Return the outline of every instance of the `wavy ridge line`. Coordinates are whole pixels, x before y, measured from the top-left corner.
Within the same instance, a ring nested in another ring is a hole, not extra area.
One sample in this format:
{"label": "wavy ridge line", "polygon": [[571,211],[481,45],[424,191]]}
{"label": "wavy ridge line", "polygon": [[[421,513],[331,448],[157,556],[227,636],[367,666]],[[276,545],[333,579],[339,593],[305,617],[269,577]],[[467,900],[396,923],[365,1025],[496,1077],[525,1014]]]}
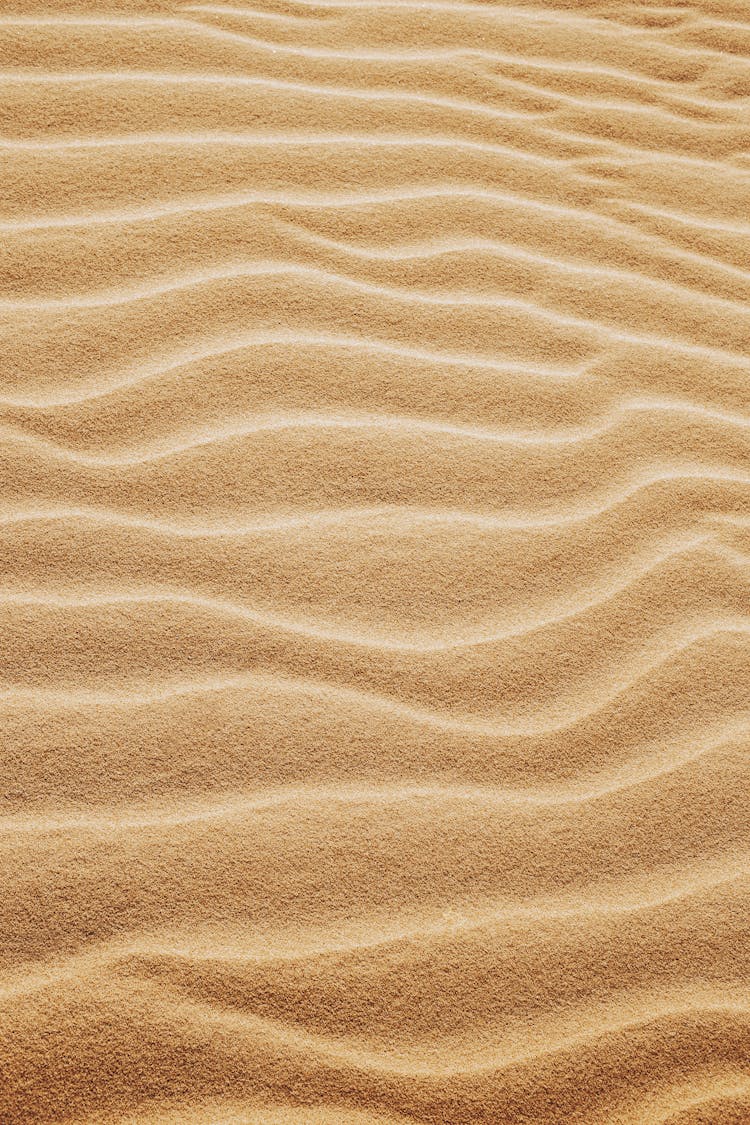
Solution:
{"label": "wavy ridge line", "polygon": [[[733,99],[699,96],[695,91],[689,94],[670,87],[670,83],[654,79],[636,78],[623,72],[618,77],[619,81],[627,81],[641,92],[643,86],[649,86],[657,90],[660,97],[669,99],[666,105],[660,102],[647,102],[619,97],[598,98],[588,94],[577,95],[555,86],[544,85],[541,81],[529,81],[527,71],[523,67],[524,78],[504,73],[498,76],[504,86],[517,90],[538,94],[559,105],[603,111],[622,111],[636,116],[697,127],[718,128],[728,124],[726,120],[703,122],[695,120],[695,115],[675,112],[674,106],[683,106],[714,111],[730,111],[733,116],[737,116],[738,105]],[[551,61],[548,66],[534,66],[532,70],[543,70],[547,73],[558,71],[567,72],[564,66],[558,67]]]}
{"label": "wavy ridge line", "polygon": [[653,332],[632,332],[595,319],[557,311],[529,300],[504,296],[483,297],[475,294],[439,295],[411,289],[366,282],[317,267],[300,264],[260,263],[232,270],[208,271],[156,287],[151,286],[124,297],[60,299],[17,301],[3,301],[0,308],[32,310],[111,307],[132,303],[214,282],[263,277],[279,277],[308,278],[361,293],[411,304],[453,308],[480,308],[517,310],[557,326],[588,330],[602,337],[624,343],[666,348],[675,353],[728,361],[746,368],[750,360],[750,356],[732,349],[698,344]]}
{"label": "wavy ridge line", "polygon": [[559,447],[576,446],[611,434],[624,424],[632,426],[633,416],[672,414],[706,422],[745,429],[750,428],[750,417],[678,400],[646,397],[622,400],[595,424],[540,431],[480,427],[415,416],[348,411],[333,413],[302,411],[268,414],[255,414],[241,422],[194,431],[168,441],[161,439],[137,450],[118,455],[93,453],[75,449],[21,428],[0,424],[0,442],[25,445],[71,463],[89,466],[123,467],[152,463],[203,447],[257,435],[305,430],[337,431],[382,430],[388,435],[395,433],[413,436],[429,435],[453,437],[469,441],[514,447],[523,446],[552,451]]}
{"label": "wavy ridge line", "polygon": [[[437,257],[475,252],[491,253],[502,259],[516,260],[534,265],[548,266],[561,272],[588,277],[592,276],[638,284],[670,296],[676,295],[694,300],[709,300],[726,309],[732,308],[747,313],[747,302],[718,297],[714,294],[704,295],[702,290],[653,277],[638,271],[596,265],[591,262],[574,260],[528,250],[513,243],[493,238],[468,238],[435,240],[430,243],[419,243],[379,250],[373,246],[362,247],[350,242],[330,238],[309,230],[301,222],[279,220],[298,237],[315,246],[340,252],[349,256],[367,261],[399,262],[426,261]],[[750,281],[750,272],[734,266],[733,275]]]}
{"label": "wavy ridge line", "polygon": [[[0,817],[0,836],[64,834],[74,832],[114,833],[153,827],[166,828],[246,818],[249,814],[293,806],[303,802],[308,809],[313,805],[376,806],[409,805],[413,803],[466,804],[474,813],[478,806],[513,811],[560,809],[594,803],[671,777],[688,766],[736,743],[740,734],[748,736],[750,726],[736,728],[733,737],[716,739],[679,759],[648,773],[626,778],[623,782],[571,793],[542,793],[536,790],[511,790],[488,785],[428,784],[406,783],[357,787],[350,784],[309,784],[276,788],[250,794],[224,794],[219,801],[185,801],[169,810],[161,803],[154,806],[102,811],[78,810],[62,813],[52,808],[35,815],[28,813],[4,814]],[[577,907],[559,912],[555,909],[555,916],[586,911]],[[742,866],[733,879],[750,873],[750,867]]]}
{"label": "wavy ridge line", "polygon": [[413,135],[351,134],[296,132],[267,134],[257,133],[227,133],[213,131],[202,133],[156,133],[130,134],[122,136],[87,138],[63,138],[52,141],[25,141],[0,137],[0,150],[33,152],[95,150],[114,148],[189,147],[208,145],[251,147],[310,147],[365,146],[369,148],[448,148],[452,150],[474,151],[512,157],[522,162],[556,168],[567,165],[568,161],[562,158],[546,156],[508,145],[462,138]]}
{"label": "wavy ridge line", "polygon": [[653,557],[637,572],[604,589],[597,587],[595,597],[573,599],[562,611],[551,618],[531,619],[522,626],[497,633],[484,630],[473,634],[434,642],[414,641],[386,637],[379,633],[374,636],[312,625],[222,599],[208,598],[180,591],[139,592],[113,595],[97,595],[83,598],[46,595],[3,594],[0,588],[0,610],[6,605],[51,605],[70,606],[109,605],[119,601],[152,604],[174,603],[192,605],[219,613],[242,617],[262,626],[281,629],[285,632],[334,643],[388,651],[428,653],[449,651],[453,649],[523,639],[568,624],[589,613],[595,613],[645,580],[651,578],[668,563],[684,560],[696,551],[705,552],[714,558],[723,560],[733,568],[743,570],[750,567],[750,557],[735,549],[714,541],[709,533],[688,537],[679,537],[675,546]]}
{"label": "wavy ridge line", "polygon": [[[521,163],[530,163],[561,170],[580,165],[582,160],[594,165],[613,160],[612,151],[630,158],[639,157],[658,164],[665,163],[672,168],[677,164],[715,172],[726,161],[697,157],[678,151],[647,148],[623,141],[602,140],[587,133],[568,129],[560,129],[550,126],[539,126],[540,134],[562,141],[576,141],[589,148],[591,156],[551,156],[508,144],[429,134],[395,135],[387,136],[381,133],[345,134],[326,133],[312,134],[309,130],[284,133],[228,133],[215,130],[203,133],[137,133],[89,138],[62,137],[55,140],[24,140],[5,137],[0,138],[0,150],[23,151],[70,151],[94,149],[145,147],[191,147],[209,145],[270,147],[280,145],[288,147],[333,146],[402,147],[414,148],[427,147],[459,149],[509,157]],[[736,165],[731,167],[737,179],[750,181],[750,171]],[[589,171],[584,178],[597,178],[595,171]]]}
{"label": "wavy ridge line", "polygon": [[[272,40],[258,39],[246,34],[203,22],[199,19],[180,20],[185,27],[199,32],[205,36],[232,43],[275,51],[319,57],[387,61],[434,61],[459,57],[543,68],[553,65],[557,69],[567,69],[574,73],[580,72],[580,65],[565,59],[557,60],[519,52],[513,53],[479,47],[441,48],[395,52],[388,50],[368,49],[354,53],[346,49],[340,51],[335,48],[302,47]],[[660,42],[657,46],[662,57],[669,57],[676,62],[693,62],[697,59],[726,64],[726,54],[720,50],[694,46],[684,47],[671,43]],[[621,75],[640,80],[639,71],[624,71],[595,64],[587,68],[586,73]],[[623,32],[620,27],[613,27],[609,21],[603,21],[599,30],[610,32],[612,39]],[[579,21],[583,30],[591,32],[592,18],[584,18]],[[655,46],[654,42],[645,38],[645,46]],[[528,16],[529,8],[519,10]],[[664,80],[665,84],[674,84],[674,80]],[[195,5],[182,10],[195,10]],[[504,8],[493,11],[508,11]]]}
{"label": "wavy ridge line", "polygon": [[[686,95],[679,82],[606,66],[578,63],[572,60],[525,57],[523,63],[519,63],[518,56],[474,48],[439,48],[425,52],[413,51],[393,53],[378,51],[359,53],[268,41],[246,37],[245,42],[264,52],[276,55],[280,53],[316,58],[334,58],[340,61],[389,61],[395,64],[420,60],[457,60],[462,62],[473,59],[510,64],[512,68],[556,74],[599,77],[633,84],[640,90],[644,87],[653,89],[674,104],[714,110],[737,110],[737,100],[730,98],[714,98],[692,92]],[[513,88],[539,93],[559,103],[606,109],[614,108],[647,113],[657,109],[663,112],[664,106],[644,105],[638,101],[616,99],[598,100],[590,96],[579,97],[555,87],[522,80],[504,73],[501,80]],[[1,80],[35,82],[48,80],[46,74],[7,70],[0,74]],[[73,80],[78,72],[85,78],[91,71],[67,72],[49,73],[49,80]],[[154,74],[153,71],[100,72],[104,75]],[[241,81],[243,76],[231,75],[215,75],[226,82]],[[30,21],[37,27],[48,22],[45,17]],[[144,19],[144,24],[160,25],[166,21]],[[189,76],[189,72],[169,72],[169,77]],[[190,21],[191,28],[205,30],[205,25]],[[482,111],[488,110],[481,102],[470,102]],[[678,115],[677,121],[695,121]],[[195,76],[202,81],[206,76],[201,73]],[[528,116],[530,111],[516,111]],[[0,18],[0,28],[6,22]]]}
{"label": "wavy ridge line", "polygon": [[129,934],[121,938],[95,943],[65,957],[23,964],[0,974],[0,1001],[15,998],[78,977],[87,971],[109,966],[132,957],[170,957],[198,963],[216,961],[268,965],[314,960],[380,950],[407,942],[462,937],[493,927],[527,922],[533,924],[541,920],[573,921],[580,917],[604,918],[648,912],[723,890],[749,879],[750,867],[738,867],[716,878],[713,874],[684,882],[664,894],[647,896],[641,901],[628,903],[609,901],[603,904],[585,904],[571,909],[541,908],[537,911],[507,909],[477,909],[461,913],[451,910],[418,925],[407,924],[372,933],[373,927],[346,939],[306,935],[303,944],[272,949],[265,939],[250,949],[246,930],[239,931],[234,941],[228,943],[226,927],[216,932],[191,930],[180,938],[175,934],[147,934],[135,937]]}
{"label": "wavy ridge line", "polygon": [[543,111],[506,110],[468,99],[458,99],[422,93],[414,90],[366,89],[338,84],[327,85],[263,76],[227,74],[206,74],[181,71],[176,73],[148,71],[127,70],[123,71],[98,71],[29,73],[0,71],[0,85],[99,85],[108,81],[124,84],[137,83],[170,86],[198,85],[260,88],[372,102],[385,101],[410,102],[473,113],[495,120],[527,121],[532,118],[543,116]]}
{"label": "wavy ridge line", "polygon": [[[302,45],[262,39],[192,18],[136,16],[129,17],[80,15],[52,16],[45,12],[34,16],[0,16],[0,26],[31,26],[35,28],[64,26],[144,28],[161,27],[198,33],[203,37],[278,54],[289,54],[302,57],[331,58],[356,61],[412,62],[416,61],[479,60],[537,69],[624,79],[659,88],[680,89],[680,80],[655,78],[639,72],[600,64],[582,64],[575,60],[563,58],[559,59],[471,46],[394,50],[373,48],[358,50]],[[701,47],[686,48],[661,42],[658,46],[661,53],[680,61],[699,59],[724,63],[727,57],[722,51]],[[602,21],[601,30],[614,33],[616,29],[607,21]],[[592,18],[580,21],[587,31],[591,29]],[[530,10],[526,9],[520,9],[528,18]],[[182,10],[197,10],[193,6]]]}
{"label": "wavy ridge line", "polygon": [[[207,74],[201,72],[140,70],[128,68],[118,70],[38,72],[0,70],[0,85],[72,85],[99,84],[110,81],[121,84],[191,85],[209,85],[227,87],[257,87],[329,97],[346,98],[371,102],[390,101],[421,104],[476,114],[495,120],[523,121],[545,120],[553,113],[552,109],[504,109],[475,100],[451,98],[410,89],[396,90],[347,86],[339,82],[327,84],[296,81],[270,76],[225,73]],[[579,97],[561,90],[503,75],[503,82],[513,88],[538,94],[557,104],[609,112],[614,110],[680,124],[700,125],[692,116],[676,112],[673,107],[612,97],[607,98]],[[732,100],[700,98],[671,94],[676,105],[737,111],[737,106]],[[721,122],[704,123],[706,128],[720,128]],[[569,136],[580,135],[565,131],[561,135]],[[556,136],[559,131],[551,127]]]}
{"label": "wavy ridge line", "polygon": [[269,190],[233,192],[215,195],[192,196],[178,201],[161,201],[157,203],[77,215],[38,217],[32,220],[0,220],[0,230],[8,233],[85,226],[106,225],[143,219],[148,220],[174,215],[209,212],[258,204],[335,209],[348,207],[441,199],[458,199],[501,204],[534,210],[552,216],[576,219],[630,236],[635,235],[632,225],[607,214],[600,214],[588,208],[567,206],[515,192],[450,184],[432,186],[416,186],[384,189],[335,192],[303,192]]}
{"label": "wavy ridge line", "polygon": [[[499,23],[520,20],[525,23],[561,26],[566,29],[576,27],[582,30],[605,32],[608,38],[616,38],[618,33],[622,34],[622,26],[613,26],[612,20],[598,14],[573,15],[569,8],[560,13],[553,8],[539,8],[509,4],[499,8],[466,0],[457,3],[445,0],[376,0],[372,3],[367,0],[341,0],[337,2],[305,3],[301,0],[294,0],[301,7],[312,7],[323,9],[353,10],[370,8],[391,10],[395,13],[403,10],[422,12],[447,12],[454,15],[468,14]],[[196,3],[182,3],[181,11],[223,16],[233,16],[287,22],[293,25],[301,20],[314,20],[317,16],[273,12],[257,7],[240,7],[223,4]],[[650,31],[637,25],[628,25],[628,38],[647,48],[657,47],[663,54],[677,57],[720,53],[692,47],[686,48],[670,42],[656,41]],[[727,21],[715,20],[713,25],[744,28],[748,25]],[[516,58],[523,60],[525,56],[518,54]],[[199,21],[201,27],[207,26]]]}
{"label": "wavy ridge line", "polygon": [[719,217],[712,217],[706,218],[696,215],[672,211],[668,209],[642,204],[635,200],[612,200],[611,202],[650,217],[663,218],[714,233],[720,231],[742,236],[750,236],[750,223],[743,223],[722,221]]}
{"label": "wavy ridge line", "polygon": [[200,33],[203,37],[229,41],[270,53],[354,61],[412,62],[417,61],[476,60],[507,63],[519,67],[521,59],[524,66],[540,70],[618,78],[661,89],[680,89],[679,83],[668,79],[660,79],[617,68],[530,56],[522,56],[470,46],[434,48],[425,50],[410,49],[398,51],[371,49],[356,51],[265,40],[192,19],[177,17],[134,16],[130,17],[79,15],[54,16],[47,12],[32,16],[0,16],[0,27],[31,27],[35,31],[48,27],[78,27],[167,28]]}
{"label": "wavy ridge line", "polygon": [[[212,196],[119,209],[114,211],[89,213],[85,216],[49,216],[28,220],[0,220],[0,231],[19,234],[48,229],[67,229],[74,227],[123,224],[197,213],[227,210],[259,204],[320,209],[331,209],[434,199],[461,199],[512,206],[585,222],[586,226],[602,227],[607,233],[617,232],[627,239],[646,240],[661,246],[680,261],[707,267],[734,279],[747,280],[748,271],[707,254],[677,245],[662,235],[653,234],[645,235],[631,224],[618,219],[609,210],[601,213],[590,208],[575,208],[518,194],[489,189],[479,189],[458,185],[446,185],[438,188],[414,187],[407,189],[389,189],[367,193],[303,194],[270,191],[233,193],[221,196]],[[629,208],[657,215],[657,209],[639,207],[624,200],[609,198],[604,201],[608,207]]]}
{"label": "wavy ridge line", "polygon": [[[664,1004],[663,991],[659,994],[659,1001],[638,1016],[615,1020],[603,1018],[597,1027],[565,1038],[545,1049],[521,1053],[506,1053],[492,1060],[462,1065],[427,1065],[412,1058],[399,1058],[331,1037],[322,1036],[270,1018],[242,1012],[187,998],[177,989],[169,989],[161,982],[158,987],[158,995],[165,1008],[169,1007],[168,995],[173,994],[174,1017],[183,1026],[191,1014],[195,1023],[204,1028],[221,1028],[225,1034],[230,1029],[239,1034],[259,1035],[264,1040],[317,1059],[365,1070],[382,1078],[394,1076],[433,1081],[494,1075],[523,1066],[538,1066],[541,1061],[582,1048],[587,1049],[611,1036],[634,1030],[642,1030],[656,1023],[707,1016],[722,1017],[735,1021],[739,1018],[750,1027],[750,1003],[741,1003],[719,992],[714,993],[713,1004],[706,997],[691,1003]],[[658,1028],[656,1035],[661,1040],[664,1031]]]}
{"label": "wavy ridge line", "polygon": [[[150,680],[148,686],[130,684],[111,690],[7,687],[0,690],[0,710],[30,707],[36,712],[42,709],[73,710],[93,708],[134,709],[201,695],[252,690],[314,698],[321,702],[345,703],[349,709],[368,711],[419,724],[425,724],[442,733],[455,733],[485,738],[504,737],[502,732],[493,732],[487,724],[453,721],[437,712],[417,711],[376,693],[301,679],[257,673],[155,685]],[[746,719],[724,723],[715,736],[686,750],[683,743],[651,746],[651,755],[606,774],[600,771],[593,780],[546,789],[539,787],[503,788],[500,795],[512,805],[557,807],[584,803],[620,793],[668,776],[747,737],[750,732],[750,709]]]}
{"label": "wavy ridge line", "polygon": [[[379,88],[375,90],[341,83],[321,84],[298,82],[267,75],[245,75],[232,72],[210,73],[183,70],[169,71],[128,67],[116,69],[47,71],[31,71],[8,68],[0,71],[0,84],[33,85],[96,83],[100,81],[224,85],[228,86],[261,85],[318,93],[337,91],[360,98],[383,97],[388,100],[417,100],[454,108],[476,110],[483,115],[523,120],[546,115],[546,111],[510,110],[467,99],[448,99],[411,89],[396,92]],[[628,72],[594,68],[580,68],[576,73],[599,74],[631,82],[639,87],[650,85],[672,100],[668,105],[611,97],[605,99],[573,94],[566,90],[501,74],[502,83],[514,89],[533,91],[560,103],[589,108],[608,110],[614,109],[700,125],[694,118],[672,113],[669,107],[671,103],[714,110],[738,110],[736,100],[686,94],[668,81],[634,76]],[[570,72],[574,68],[549,60],[535,60],[534,70]],[[294,44],[278,44],[280,52],[294,51]],[[720,125],[725,122],[710,121],[709,125]],[[268,51],[278,46],[266,43]],[[394,56],[394,61],[400,61],[403,56]],[[467,55],[476,53],[468,48]]]}
{"label": "wavy ridge line", "polygon": [[[736,549],[711,540],[710,535],[702,534],[681,542],[678,547],[659,555],[638,572],[611,586],[594,598],[576,600],[562,612],[550,618],[533,619],[521,627],[498,632],[483,630],[448,640],[414,641],[326,628],[220,598],[209,597],[179,590],[168,590],[101,593],[81,595],[35,594],[0,590],[0,610],[10,607],[83,608],[124,604],[147,605],[182,605],[248,621],[255,625],[310,639],[383,651],[428,654],[519,640],[568,623],[585,614],[597,611],[652,576],[667,563],[671,563],[697,550],[703,550],[740,570],[750,567],[750,558]],[[737,617],[734,626],[741,629],[744,618]]]}
{"label": "wavy ridge line", "polygon": [[[410,706],[394,698],[337,684],[315,681],[309,678],[296,680],[279,675],[232,678],[229,682],[238,686],[251,682],[259,686],[294,690],[295,684],[305,692],[339,701],[361,703],[404,720],[443,730],[483,736],[506,738],[538,737],[566,732],[583,723],[589,721],[649,676],[657,675],[681,658],[695,646],[721,637],[748,636],[750,629],[744,622],[692,634],[689,638],[648,664],[641,673],[620,684],[616,690],[588,711],[580,712],[567,721],[545,725],[527,723],[523,725],[480,720],[465,714],[457,718],[443,712]],[[38,688],[18,689],[16,685],[11,685],[0,691],[0,703],[22,698],[29,699],[39,698],[44,694]],[[156,699],[166,690],[168,696],[194,694],[194,686],[178,685],[173,682],[168,689],[161,688],[152,698]],[[225,690],[229,681],[225,678],[213,681],[213,689],[206,680],[201,687],[210,690]],[[66,692],[46,692],[46,698],[66,699]],[[122,687],[122,703],[128,703],[129,687]],[[75,696],[81,700],[86,697],[78,691]],[[93,692],[89,699],[96,701],[97,694]],[[120,603],[128,599],[115,598]]]}
{"label": "wavy ridge line", "polygon": [[[644,286],[669,298],[682,298],[746,316],[748,309],[747,303],[710,294],[701,289],[655,278],[639,271],[600,266],[594,263],[542,254],[493,238],[465,238],[443,239],[380,250],[326,237],[308,229],[302,223],[289,220],[277,220],[278,224],[293,232],[294,236],[311,246],[340,253],[352,259],[369,262],[424,262],[437,258],[486,252],[504,261],[511,260],[535,266],[547,267],[564,274],[605,279]],[[274,267],[285,270],[319,270],[318,266],[309,266],[303,263],[260,263],[252,266],[237,266],[230,270],[220,267],[159,284],[58,298],[0,298],[0,308],[8,311],[77,308],[94,308],[137,300],[191,284],[255,276],[257,269]],[[750,272],[737,267],[729,267],[734,276],[750,282]],[[365,284],[373,284],[331,271],[323,271],[331,276]],[[460,294],[461,303],[478,300],[477,294]],[[505,297],[492,298],[501,304]],[[708,259],[713,269],[718,265]]]}
{"label": "wavy ridge line", "polygon": [[145,514],[136,516],[121,512],[96,507],[42,508],[5,511],[0,515],[0,528],[37,522],[73,519],[124,528],[140,529],[188,539],[242,537],[252,534],[270,534],[285,530],[333,527],[351,524],[370,525],[374,522],[386,520],[398,523],[403,531],[411,529],[415,524],[436,525],[446,527],[455,525],[496,530],[507,526],[503,520],[489,514],[447,509],[421,509],[404,506],[383,505],[376,507],[318,509],[231,524],[200,523],[178,523]]}
{"label": "wavy ridge line", "polygon": [[[660,473],[636,480],[624,490],[605,497],[604,503],[586,508],[580,507],[570,512],[557,512],[553,515],[524,516],[488,514],[484,512],[460,512],[450,511],[450,518],[455,522],[462,522],[490,528],[523,531],[532,531],[549,527],[557,528],[582,524],[601,516],[608,515],[649,488],[666,484],[684,484],[691,482],[703,484],[738,485],[750,485],[750,475],[726,470],[718,473],[703,471],[691,473],[676,471]],[[394,510],[393,505],[364,508],[336,508],[336,515],[326,513],[323,517],[324,522],[338,522],[350,519],[361,519],[369,513],[373,516],[384,515]],[[444,522],[449,514],[447,510],[425,510],[425,517]],[[5,522],[18,522],[18,514],[5,514]],[[269,529],[273,526],[280,526],[279,520],[272,523],[256,524]],[[281,519],[299,520],[299,515],[285,516]],[[407,508],[410,513],[415,513],[419,509]]]}
{"label": "wavy ridge line", "polygon": [[[610,151],[647,158],[657,163],[680,164],[714,170],[727,162],[725,157],[702,158],[677,149],[649,148],[629,142],[544,123],[549,117],[549,111],[500,111],[485,106],[481,109],[454,107],[503,120],[539,121],[538,132],[540,136],[567,142],[574,141],[586,146],[603,160],[608,160]],[[550,165],[578,163],[579,157],[548,156],[528,148],[458,137],[437,137],[433,134],[416,133],[412,136],[384,138],[378,133],[367,133],[368,142],[377,147],[381,144],[405,143],[413,148],[424,144],[472,149],[511,156],[518,160]],[[54,140],[0,138],[0,149],[55,151],[60,150],[121,147],[154,144],[153,134],[124,134],[119,136],[79,137],[65,137]],[[311,137],[309,131],[279,137],[275,134],[228,134],[217,132],[202,134],[178,133],[157,135],[158,142],[166,145],[195,144],[307,144],[323,143],[320,137]],[[659,108],[650,112],[650,117],[662,117],[669,123],[683,124],[686,119]],[[361,143],[363,139],[359,134],[340,136],[334,134],[330,143]],[[326,96],[349,97],[341,87],[336,95],[324,86],[306,92]],[[745,175],[744,167],[732,166],[741,180]],[[618,104],[604,102],[605,107],[611,112]],[[425,95],[414,95],[412,100],[425,100]],[[361,90],[350,96],[362,98]],[[405,93],[400,101],[411,100]],[[276,80],[271,78],[267,84],[272,85]]]}
{"label": "wavy ridge line", "polygon": [[419,361],[446,367],[473,368],[500,374],[520,374],[560,380],[572,380],[586,374],[589,365],[565,366],[442,351],[435,351],[362,336],[325,333],[299,333],[283,330],[272,332],[250,332],[241,336],[200,345],[193,344],[176,353],[166,362],[162,360],[140,365],[132,376],[106,384],[103,388],[98,384],[73,393],[39,398],[0,397],[0,406],[15,408],[45,409],[91,402],[137,386],[206,359],[216,359],[248,348],[271,347],[320,347],[336,349],[349,349]]}

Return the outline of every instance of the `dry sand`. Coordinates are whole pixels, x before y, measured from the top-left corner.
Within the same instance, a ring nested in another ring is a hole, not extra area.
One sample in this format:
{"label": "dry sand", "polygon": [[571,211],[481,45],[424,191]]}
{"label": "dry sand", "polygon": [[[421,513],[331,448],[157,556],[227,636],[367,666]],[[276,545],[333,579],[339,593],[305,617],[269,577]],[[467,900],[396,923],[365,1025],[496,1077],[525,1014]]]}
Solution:
{"label": "dry sand", "polygon": [[0,963],[0,1122],[4,1125],[569,1125],[739,1125],[750,1121],[750,13],[746,0],[498,3],[451,0],[259,0],[229,4],[147,0],[2,0],[0,18],[0,709],[2,768]]}

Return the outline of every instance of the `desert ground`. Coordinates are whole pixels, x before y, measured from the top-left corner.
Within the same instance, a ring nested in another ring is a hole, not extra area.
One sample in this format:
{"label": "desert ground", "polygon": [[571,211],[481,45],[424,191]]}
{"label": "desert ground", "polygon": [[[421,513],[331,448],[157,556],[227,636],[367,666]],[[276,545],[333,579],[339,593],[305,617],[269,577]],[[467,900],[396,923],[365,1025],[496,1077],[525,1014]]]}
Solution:
{"label": "desert ground", "polygon": [[478,0],[2,0],[0,10],[0,1120],[11,1125],[748,1125],[750,1109],[750,9],[746,0]]}

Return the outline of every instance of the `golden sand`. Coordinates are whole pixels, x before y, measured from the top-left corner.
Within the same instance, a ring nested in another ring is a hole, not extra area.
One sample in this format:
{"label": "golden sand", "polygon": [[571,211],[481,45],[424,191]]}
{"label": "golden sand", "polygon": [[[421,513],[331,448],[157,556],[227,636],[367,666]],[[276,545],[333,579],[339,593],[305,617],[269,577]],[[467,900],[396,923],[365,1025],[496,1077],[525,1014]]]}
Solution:
{"label": "golden sand", "polygon": [[539,0],[534,4],[443,0],[238,0],[234,4],[147,0],[3,0],[0,9],[0,701],[2,771],[0,957],[0,1125],[742,1125],[750,1120],[750,11],[747,0]]}

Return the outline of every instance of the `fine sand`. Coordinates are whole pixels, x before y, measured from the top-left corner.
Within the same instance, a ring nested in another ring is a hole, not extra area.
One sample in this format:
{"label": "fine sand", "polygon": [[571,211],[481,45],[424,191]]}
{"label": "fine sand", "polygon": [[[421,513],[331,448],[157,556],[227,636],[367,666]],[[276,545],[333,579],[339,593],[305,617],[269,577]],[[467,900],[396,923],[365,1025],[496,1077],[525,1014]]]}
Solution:
{"label": "fine sand", "polygon": [[0,5],[0,814],[0,1125],[746,1125],[750,1120],[750,11],[747,0],[541,0],[530,4],[466,0],[4,0]]}

